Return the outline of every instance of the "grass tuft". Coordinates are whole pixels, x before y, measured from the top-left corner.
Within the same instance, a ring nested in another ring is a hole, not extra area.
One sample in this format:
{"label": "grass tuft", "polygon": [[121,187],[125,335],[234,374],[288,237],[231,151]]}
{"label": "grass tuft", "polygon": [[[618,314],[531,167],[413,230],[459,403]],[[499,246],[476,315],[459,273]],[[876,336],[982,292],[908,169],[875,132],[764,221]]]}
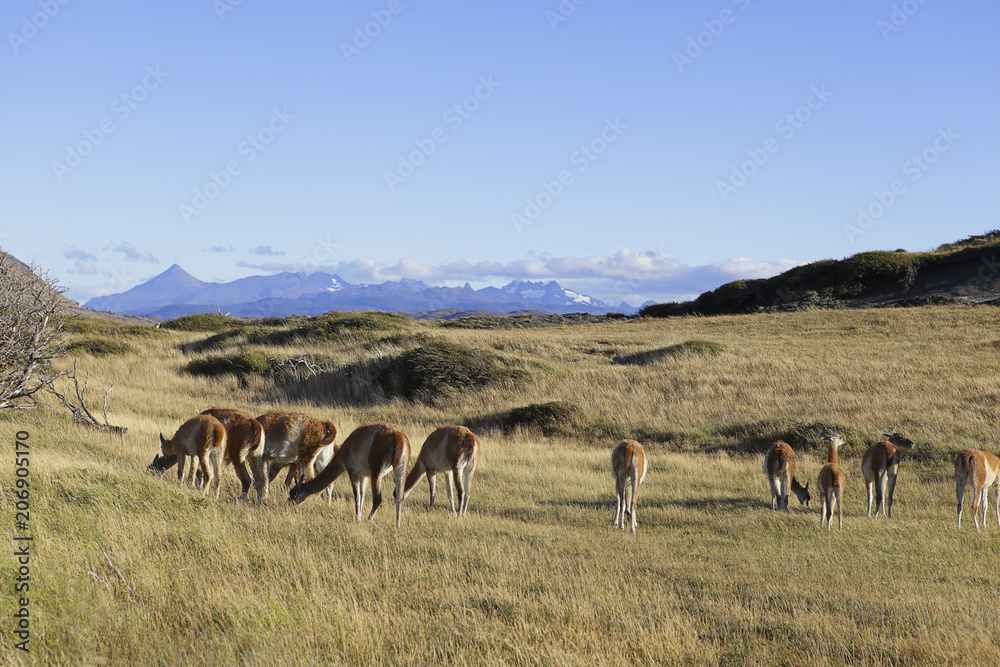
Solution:
{"label": "grass tuft", "polygon": [[667,359],[671,359],[689,356],[698,356],[713,357],[722,353],[727,349],[724,345],[716,342],[704,340],[691,340],[666,347],[629,354],[615,357],[612,361],[617,364],[646,366]]}

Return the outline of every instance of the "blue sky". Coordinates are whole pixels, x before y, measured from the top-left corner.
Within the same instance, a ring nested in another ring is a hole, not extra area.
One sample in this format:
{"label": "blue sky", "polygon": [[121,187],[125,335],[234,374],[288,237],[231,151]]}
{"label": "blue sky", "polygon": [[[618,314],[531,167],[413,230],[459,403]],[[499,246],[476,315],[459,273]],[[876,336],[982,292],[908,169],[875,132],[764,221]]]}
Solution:
{"label": "blue sky", "polygon": [[1000,226],[998,219],[1000,76],[1000,5],[984,0],[621,2],[594,0],[475,2],[209,0],[85,2],[81,0],[9,0],[0,6],[0,89],[5,90],[0,153],[0,244],[16,256],[50,270],[77,300],[126,290],[177,263],[202,280],[221,281],[287,269],[334,271],[353,283],[408,277],[438,284],[502,285],[512,279],[552,280],[612,303],[684,298],[735,278],[768,276],[799,263],[875,249],[923,249]]}

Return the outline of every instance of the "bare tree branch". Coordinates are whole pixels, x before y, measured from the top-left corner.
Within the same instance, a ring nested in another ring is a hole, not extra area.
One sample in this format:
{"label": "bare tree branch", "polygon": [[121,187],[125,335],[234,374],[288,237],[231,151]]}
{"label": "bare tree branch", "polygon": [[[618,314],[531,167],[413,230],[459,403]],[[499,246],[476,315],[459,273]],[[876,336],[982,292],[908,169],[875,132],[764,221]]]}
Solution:
{"label": "bare tree branch", "polygon": [[61,307],[62,291],[54,280],[32,268],[27,267],[0,250],[0,409],[34,407],[38,404],[25,403],[24,399],[34,400],[35,395],[52,384],[62,374],[52,367],[52,361],[63,356],[66,338],[62,331],[64,320]]}
{"label": "bare tree branch", "polygon": [[102,546],[101,550],[114,572],[116,573],[123,583],[125,583],[129,590],[131,595],[132,599],[136,599],[136,595],[134,590],[125,578],[121,572],[114,564]]}
{"label": "bare tree branch", "polygon": [[47,391],[56,396],[62,403],[74,416],[77,421],[102,430],[106,430],[116,434],[123,434],[127,431],[126,427],[110,425],[107,420],[107,413],[110,403],[110,394],[114,387],[113,383],[110,387],[102,387],[105,391],[103,410],[103,423],[97,420],[86,406],[85,397],[86,391],[91,381],[89,377],[85,379],[81,388],[77,372],[76,362],[72,369],[62,373],[73,385],[73,389],[77,399],[75,403],[64,394],[59,392],[54,383],[46,387]]}

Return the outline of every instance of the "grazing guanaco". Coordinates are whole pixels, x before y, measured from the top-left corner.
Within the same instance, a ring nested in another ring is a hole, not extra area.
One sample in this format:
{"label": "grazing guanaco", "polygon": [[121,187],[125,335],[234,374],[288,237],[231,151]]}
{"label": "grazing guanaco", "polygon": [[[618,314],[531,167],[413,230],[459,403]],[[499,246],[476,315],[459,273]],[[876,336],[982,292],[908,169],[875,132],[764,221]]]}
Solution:
{"label": "grazing guanaco", "polygon": [[[238,410],[225,408],[209,408],[200,414],[214,416],[226,428],[227,438],[222,467],[232,463],[242,486],[242,499],[246,500],[251,481],[246,463],[250,462],[251,466],[256,470],[256,458],[259,456],[263,441],[262,425],[247,413]],[[155,472],[161,472],[175,465],[177,461],[177,456],[163,456],[157,455],[149,469]]]}
{"label": "grazing guanaco", "polygon": [[[185,457],[191,456],[196,458],[200,466],[204,489],[203,493],[207,494],[214,479],[216,495],[218,499],[221,477],[221,464],[226,445],[226,432],[224,426],[214,417],[207,415],[199,415],[182,423],[171,440],[167,440],[160,434],[161,451],[164,457],[176,456],[178,468],[178,480],[183,484],[185,480]],[[195,485],[196,467],[193,462],[190,469],[191,482]]]}
{"label": "grazing guanaco", "polygon": [[997,486],[996,513],[998,526],[1000,526],[1000,484],[997,479],[1000,474],[1000,458],[992,453],[984,450],[964,450],[959,453],[955,462],[955,468],[957,503],[957,526],[960,530],[963,507],[963,498],[966,485],[971,482],[973,489],[973,516],[976,529],[980,529],[978,514],[981,504],[983,528],[985,527],[988,508],[988,501],[987,494],[991,486]]}
{"label": "grazing guanaco", "polygon": [[630,532],[635,533],[637,525],[636,510],[636,503],[638,491],[647,471],[647,460],[643,447],[634,440],[626,439],[619,443],[612,452],[612,475],[616,481],[616,494],[617,502],[615,516],[612,523],[612,527],[619,527],[624,530],[626,517],[630,519]]}
{"label": "grazing guanaco", "polygon": [[875,499],[875,518],[881,510],[886,518],[891,518],[894,490],[897,479],[898,467],[901,455],[900,448],[913,449],[913,442],[896,432],[895,427],[891,433],[883,433],[886,441],[872,443],[863,455],[861,467],[867,490],[868,516],[872,516],[872,504]]}
{"label": "grazing guanaco", "polygon": [[838,515],[838,530],[842,533],[842,513],[843,493],[846,481],[845,473],[839,465],[838,448],[844,444],[844,438],[838,434],[830,434],[823,437],[823,441],[829,444],[828,461],[820,471],[818,479],[818,486],[822,502],[821,526],[826,523],[827,528],[831,530],[833,513],[835,502]]}
{"label": "grazing guanaco", "polygon": [[398,529],[401,523],[401,511],[403,499],[403,486],[410,454],[410,443],[404,432],[398,426],[387,424],[367,424],[359,427],[347,437],[327,467],[310,481],[306,481],[304,475],[290,491],[289,500],[299,503],[330,485],[346,471],[350,477],[355,503],[356,520],[361,520],[366,486],[371,482],[373,502],[369,520],[374,517],[382,502],[381,479],[392,469],[395,485],[396,523]]}
{"label": "grazing guanaco", "polygon": [[247,461],[256,470],[257,460],[262,451],[264,439],[262,425],[248,413],[234,409],[213,407],[202,412],[203,415],[211,415],[220,421],[226,429],[227,443],[223,467],[228,463],[232,463],[235,472],[241,484],[241,499],[246,500],[252,482],[250,474],[247,469]]}
{"label": "grazing guanaco", "polygon": [[[423,445],[414,466],[406,478],[403,494],[404,501],[425,474],[430,488],[430,507],[433,508],[436,494],[436,481],[435,474],[440,471],[445,471],[446,488],[452,514],[460,518],[466,514],[471,490],[471,484],[478,458],[479,444],[477,437],[466,427],[452,425],[439,427],[428,436]],[[458,508],[457,513],[452,491],[453,483],[458,500]]]}
{"label": "grazing guanaco", "polygon": [[[314,470],[317,475],[326,468],[339,448],[334,442],[318,451],[314,464]],[[289,465],[284,484],[287,491],[304,475],[304,473],[297,461]],[[327,488],[320,492],[320,496],[326,496],[328,506],[332,504],[334,485],[330,484]]]}
{"label": "grazing guanaco", "polygon": [[779,439],[771,445],[765,454],[763,469],[768,478],[771,495],[771,509],[783,509],[788,510],[788,498],[789,488],[796,495],[800,503],[808,507],[811,498],[808,489],[808,481],[806,487],[801,486],[795,477],[796,465],[795,456],[791,446]]}
{"label": "grazing guanaco", "polygon": [[270,481],[275,478],[281,469],[293,462],[297,462],[303,474],[309,479],[314,478],[314,463],[319,451],[333,442],[336,436],[336,429],[332,422],[319,420],[301,413],[269,413],[256,417],[263,427],[264,435],[263,453],[257,458],[257,473],[255,481],[260,501],[268,498]]}

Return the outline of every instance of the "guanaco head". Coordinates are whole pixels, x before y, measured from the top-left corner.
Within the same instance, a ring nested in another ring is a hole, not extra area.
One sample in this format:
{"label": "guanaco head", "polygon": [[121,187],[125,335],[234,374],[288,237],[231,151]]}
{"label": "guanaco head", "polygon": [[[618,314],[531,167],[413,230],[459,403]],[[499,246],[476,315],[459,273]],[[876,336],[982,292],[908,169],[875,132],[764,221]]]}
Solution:
{"label": "guanaco head", "polygon": [[909,449],[913,448],[914,444],[911,440],[896,432],[900,425],[901,424],[897,424],[891,433],[883,433],[883,436],[890,442],[898,447]]}
{"label": "guanaco head", "polygon": [[802,505],[808,507],[811,499],[809,492],[809,482],[805,486],[795,491],[796,496]]}
{"label": "guanaco head", "polygon": [[176,455],[163,455],[157,454],[154,458],[153,462],[147,468],[150,472],[157,473],[161,473],[176,464],[177,460]]}
{"label": "guanaco head", "polygon": [[172,440],[167,440],[163,437],[161,432],[159,436],[161,446],[161,450],[164,456],[169,456],[171,455],[176,456],[177,452],[176,449],[176,445],[174,445]]}
{"label": "guanaco head", "polygon": [[289,501],[299,504],[305,501],[306,496],[301,487],[305,484],[305,475],[301,474],[296,484],[289,490]]}
{"label": "guanaco head", "polygon": [[822,440],[824,443],[833,444],[837,448],[843,445],[845,441],[841,435],[837,433],[830,433],[823,436]]}

